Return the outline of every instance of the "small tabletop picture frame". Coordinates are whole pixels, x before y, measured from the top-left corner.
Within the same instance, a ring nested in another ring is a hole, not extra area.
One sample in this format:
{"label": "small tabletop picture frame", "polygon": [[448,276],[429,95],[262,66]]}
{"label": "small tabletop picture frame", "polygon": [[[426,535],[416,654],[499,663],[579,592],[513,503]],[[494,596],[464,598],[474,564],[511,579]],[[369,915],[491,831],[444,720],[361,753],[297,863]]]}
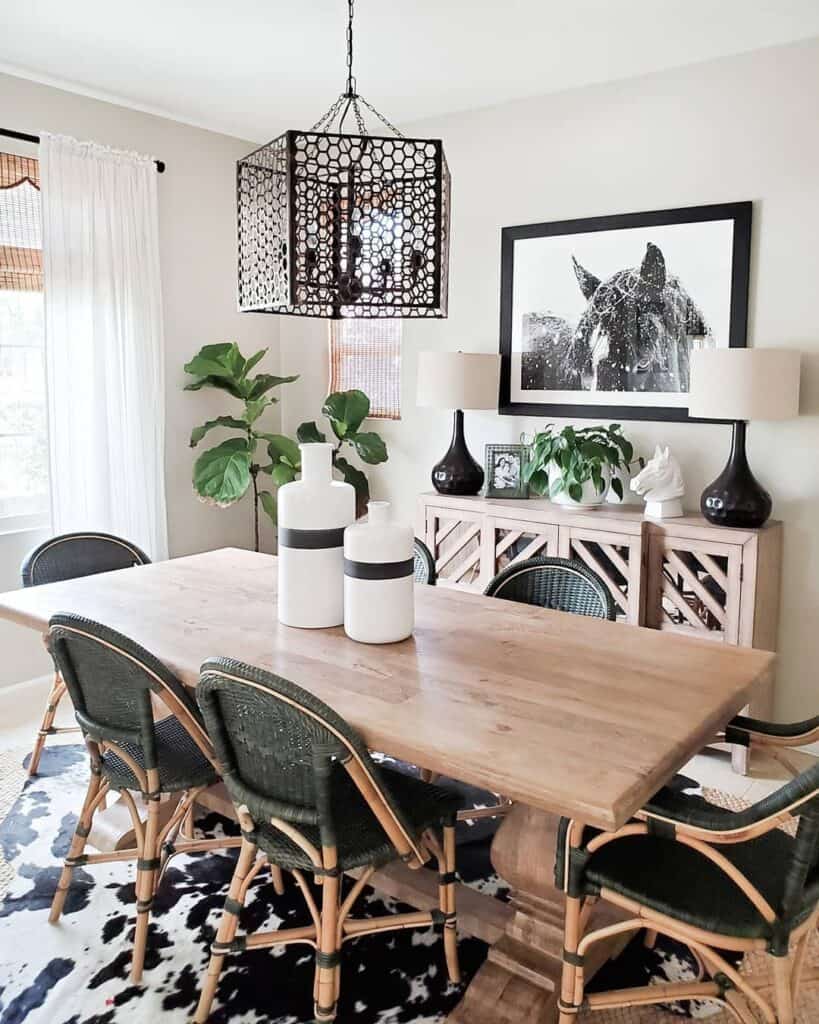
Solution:
{"label": "small tabletop picture frame", "polygon": [[522,499],[528,498],[528,486],[523,479],[526,456],[526,447],[521,444],[491,444],[485,446],[485,497],[490,498],[499,498]]}

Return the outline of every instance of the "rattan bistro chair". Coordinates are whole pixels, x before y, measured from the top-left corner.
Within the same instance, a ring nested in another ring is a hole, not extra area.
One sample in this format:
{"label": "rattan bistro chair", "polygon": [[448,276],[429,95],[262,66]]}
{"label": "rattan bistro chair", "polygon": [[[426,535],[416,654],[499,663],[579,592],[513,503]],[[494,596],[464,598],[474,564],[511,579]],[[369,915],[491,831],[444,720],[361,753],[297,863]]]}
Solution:
{"label": "rattan bistro chair", "polygon": [[425,543],[419,539],[415,537],[413,548],[414,574],[415,582],[423,584],[435,585],[437,577],[437,573],[434,559],[429,549]]}
{"label": "rattan bistro chair", "polygon": [[[134,983],[141,979],[147,939],[149,915],[155,891],[169,858],[173,855],[241,845],[240,837],[194,840],[192,830],[193,803],[200,792],[219,779],[212,748],[195,703],[175,676],[145,649],[110,628],[75,615],[60,614],[52,617],[48,636],[50,649],[67,687],[90,754],[92,775],[51,907],[49,921],[56,924],[62,912],[75,866],[136,859],[136,925],[131,974]],[[136,847],[111,853],[84,854],[94,815],[110,790],[119,791],[133,821]],[[162,793],[182,793],[169,818],[161,825],[160,797]],[[140,792],[147,804],[147,820],[141,821],[132,791]],[[172,714],[155,722],[152,695]]]}
{"label": "rattan bistro chair", "polygon": [[556,557],[535,557],[510,564],[494,577],[485,590],[486,595],[576,614],[612,620],[617,616],[613,599],[603,580],[582,562]]}
{"label": "rattan bistro chair", "polygon": [[[819,914],[819,765],[815,765],[757,804],[739,813],[720,809],[695,796],[683,795],[668,788],[661,790],[632,821],[615,833],[603,833],[563,819],[558,844],[555,881],[567,894],[563,974],[560,1001],[560,1024],[572,1024],[581,1005],[593,1010],[710,998],[725,1004],[737,1021],[756,1024],[755,1010],[769,1024],[792,1024],[807,947]],[[590,946],[603,937],[645,928],[688,945],[703,967],[703,981],[663,984],[584,995],[583,963]],[[751,986],[753,977],[738,971],[724,955],[721,951],[767,951],[773,966],[773,999]],[[628,913],[626,921],[586,933],[589,909],[595,899],[603,899]],[[799,819],[795,838],[777,826],[792,819]]]}
{"label": "rattan bistro chair", "polygon": [[[149,557],[134,544],[113,535],[88,531],[61,535],[43,542],[30,552],[21,566],[22,585],[28,587],[51,583],[149,563]],[[56,671],[29,763],[29,776],[37,774],[43,748],[48,736],[63,732],[76,732],[76,727],[60,728],[54,727],[54,719],[60,701],[65,691],[65,685]]]}
{"label": "rattan bistro chair", "polygon": [[[241,825],[244,840],[222,915],[194,1021],[203,1024],[208,1018],[226,953],[300,941],[316,949],[314,1012],[316,1022],[334,1021],[340,986],[340,953],[343,942],[369,933],[442,924],[447,968],[451,982],[459,982],[455,906],[455,816],[459,799],[446,791],[376,765],[358,735],[330,708],[300,687],[269,673],[227,659],[214,659],[204,664],[197,697]],[[439,872],[439,909],[356,920],[349,916],[356,899],[378,866],[400,858],[413,868],[424,864],[434,854]],[[239,914],[250,883],[267,859],[292,872],[306,901],[312,924],[235,938]],[[351,868],[362,871],[342,902],[340,875]],[[321,906],[317,903],[305,877],[312,874],[321,885]]]}

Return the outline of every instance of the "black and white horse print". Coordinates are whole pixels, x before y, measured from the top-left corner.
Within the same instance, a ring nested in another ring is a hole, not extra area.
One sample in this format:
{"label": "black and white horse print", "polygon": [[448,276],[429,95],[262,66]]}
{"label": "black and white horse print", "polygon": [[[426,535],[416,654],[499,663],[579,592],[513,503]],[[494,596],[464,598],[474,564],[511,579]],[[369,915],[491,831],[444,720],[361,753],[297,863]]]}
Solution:
{"label": "black and white horse print", "polygon": [[587,305],[576,326],[552,313],[524,314],[521,383],[522,389],[688,393],[690,356],[693,345],[713,346],[713,337],[702,312],[676,276],[668,272],[662,250],[649,242],[640,265],[617,272],[603,281],[572,257],[574,272]]}
{"label": "black and white horse print", "polygon": [[[0,907],[0,1024],[164,1024],[189,1024],[234,864],[235,850],[176,857],[159,888],[152,913],[143,984],[134,987],[128,977],[135,919],[133,865],[112,863],[77,868],[59,925],[48,925],[49,908],[87,784],[88,762],[84,747],[54,745],[45,749],[39,775],[29,780],[0,829],[0,843],[17,876]],[[459,1001],[464,988],[448,983],[438,933],[431,928],[364,937],[344,947],[338,1024],[440,1024]],[[308,946],[294,946],[232,955],[225,963],[211,1024],[305,1024],[312,1019],[313,953]],[[637,938],[592,986],[645,984],[647,979],[694,978],[696,966],[684,947],[672,948],[662,940],[649,952]],[[268,874],[263,871],[252,884],[240,921],[241,932],[306,924],[304,901],[290,880],[283,897],[276,896]],[[488,853],[494,825],[484,819],[474,831],[466,824],[459,835],[459,873],[466,884],[507,900],[509,890],[491,870]],[[485,943],[462,934],[458,943],[465,985],[487,956]],[[401,913],[409,909],[368,887],[356,908],[359,914]],[[196,822],[202,833],[219,835],[236,827],[215,814]]]}

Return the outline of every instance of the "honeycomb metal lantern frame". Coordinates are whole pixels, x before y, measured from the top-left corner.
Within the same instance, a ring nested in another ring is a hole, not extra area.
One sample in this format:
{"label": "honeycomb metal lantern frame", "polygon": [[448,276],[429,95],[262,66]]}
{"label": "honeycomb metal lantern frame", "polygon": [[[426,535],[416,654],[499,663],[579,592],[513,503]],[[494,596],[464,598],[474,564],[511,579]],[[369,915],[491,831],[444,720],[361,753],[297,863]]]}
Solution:
{"label": "honeycomb metal lantern frame", "polygon": [[311,131],[287,131],[237,162],[238,260],[238,299],[239,311],[328,318],[447,317],[450,216],[450,176],[441,140]]}

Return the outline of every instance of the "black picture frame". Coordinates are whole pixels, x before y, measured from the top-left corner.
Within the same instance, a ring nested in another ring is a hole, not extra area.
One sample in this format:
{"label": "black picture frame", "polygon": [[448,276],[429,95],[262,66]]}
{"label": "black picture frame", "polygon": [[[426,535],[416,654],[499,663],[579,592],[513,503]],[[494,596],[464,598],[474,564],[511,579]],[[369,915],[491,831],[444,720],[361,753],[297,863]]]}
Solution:
{"label": "black picture frame", "polygon": [[[527,451],[525,444],[486,444],[485,449],[485,478],[484,497],[488,498],[511,499],[525,499],[529,497],[529,486],[523,480]],[[517,459],[518,468],[517,486],[499,488],[494,485],[495,468],[498,457],[503,455],[512,456]]]}
{"label": "black picture frame", "polygon": [[749,294],[752,221],[752,201],[708,205],[505,227],[501,233],[500,352],[501,362],[498,412],[502,415],[591,419],[696,422],[729,422],[722,420],[701,420],[689,417],[687,408],[676,406],[649,406],[618,404],[558,403],[511,401],[511,389],[515,242],[521,240],[558,235],[607,231],[637,227],[657,227],[677,224],[729,220],[733,221],[733,235],[728,348],[741,348],[747,345],[748,302]]}

